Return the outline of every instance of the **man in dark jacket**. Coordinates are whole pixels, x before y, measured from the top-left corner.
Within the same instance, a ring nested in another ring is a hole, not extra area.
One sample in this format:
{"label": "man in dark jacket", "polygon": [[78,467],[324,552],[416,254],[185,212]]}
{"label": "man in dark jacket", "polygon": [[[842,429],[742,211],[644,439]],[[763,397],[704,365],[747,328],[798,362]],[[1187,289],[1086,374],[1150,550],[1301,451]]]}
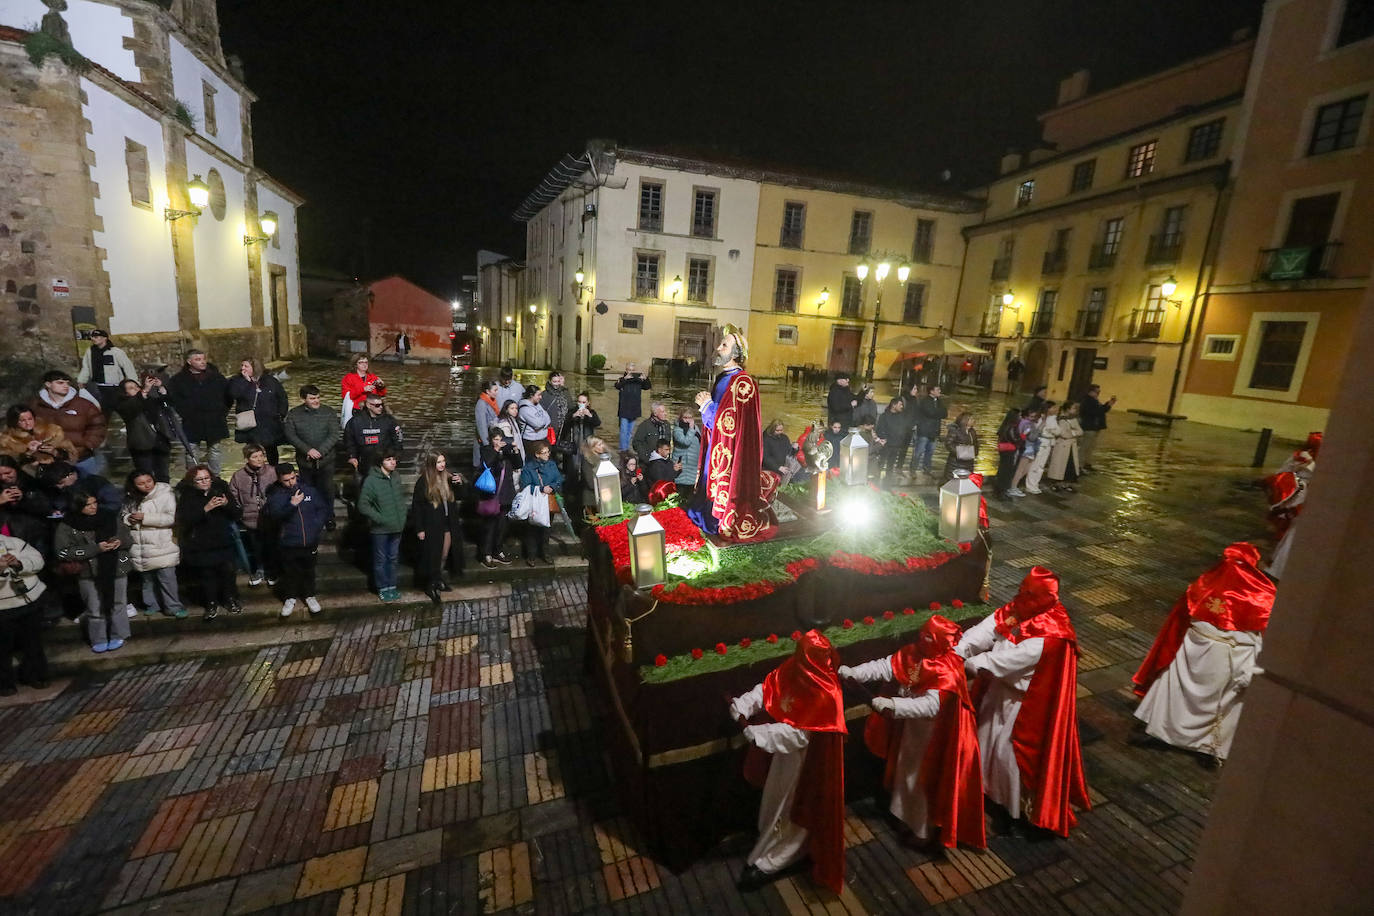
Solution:
{"label": "man in dark jacket", "polygon": [[375,395],[369,395],[366,400],[364,410],[356,412],[345,429],[344,438],[348,462],[358,471],[360,480],[365,482],[371,469],[376,466],[382,454],[390,452],[399,453],[403,439],[402,431],[396,419],[386,411],[383,399]]}
{"label": "man in dark jacket", "polygon": [[642,414],[642,392],[651,390],[652,384],[648,377],[638,372],[636,364],[632,362],[627,364],[624,374],[615,383],[615,387],[619,392],[619,399],[617,415],[619,419],[619,447],[622,452],[630,448],[634,423]]}
{"label": "man in dark jacket", "polygon": [[854,408],[858,406],[858,401],[850,387],[850,380],[847,374],[838,375],[827,393],[827,420],[831,423],[838,421],[847,430],[851,422]]}
{"label": "man in dark jacket", "polygon": [[1096,469],[1090,463],[1101,432],[1107,428],[1107,415],[1118,399],[1114,396],[1104,403],[1100,399],[1100,385],[1093,384],[1087,390],[1080,404],[1080,423],[1083,433],[1079,448],[1082,465],[1081,470],[1092,472]]}
{"label": "man in dark jacket", "polygon": [[[188,352],[183,368],[169,379],[166,386],[169,400],[181,418],[186,438],[197,450],[202,442],[207,444],[203,462],[209,466],[213,475],[218,477],[222,469],[222,455],[220,443],[229,435],[226,418],[228,407],[228,381],[201,350],[193,349]],[[201,461],[195,451],[188,451],[186,458],[188,469]]]}
{"label": "man in dark jacket", "polygon": [[1025,412],[1038,411],[1042,414],[1049,403],[1047,395],[1048,391],[1047,386],[1042,385],[1035,388],[1031,398],[1024,409]]}
{"label": "man in dark jacket", "polygon": [[[916,406],[918,401],[926,395],[926,386],[914,380],[909,386],[908,392],[900,396],[904,406],[899,417],[906,427],[894,465],[894,471],[899,471],[906,463],[908,450],[915,444],[915,427],[917,420]],[[912,379],[917,378],[913,373]]]}
{"label": "man in dark jacket", "polygon": [[318,544],[326,522],[332,515],[332,505],[326,504],[320,491],[301,480],[295,468],[287,462],[276,466],[277,482],[270,488],[264,511],[276,522],[278,529],[282,594],[286,597],[279,615],[284,618],[292,615],[298,600],[304,601],[311,616],[320,613],[321,606],[316,595],[316,565]]}
{"label": "man in dark jacket", "polygon": [[916,401],[915,447],[912,456],[910,470],[913,475],[919,470],[923,470],[928,475],[932,473],[932,466],[934,446],[940,437],[942,421],[946,419],[948,414],[947,406],[943,400],[941,388],[937,385],[932,385],[926,396]]}
{"label": "man in dark jacket", "polygon": [[905,450],[905,443],[911,432],[911,426],[907,419],[905,411],[905,401],[899,397],[891,400],[886,409],[878,418],[874,432],[877,462],[874,468],[880,486],[893,484],[900,467],[898,460]]}
{"label": "man in dark jacket", "polygon": [[630,447],[639,458],[642,467],[650,460],[660,441],[666,439],[671,442],[671,424],[668,419],[666,405],[657,401],[651,403],[651,415],[640,424],[633,435]]}
{"label": "man in dark jacket", "polygon": [[286,438],[294,446],[301,479],[319,493],[328,511],[325,528],[332,531],[335,526],[333,510],[335,495],[335,454],[339,439],[335,412],[323,407],[320,389],[312,384],[300,388],[302,403],[287,413],[284,426]]}

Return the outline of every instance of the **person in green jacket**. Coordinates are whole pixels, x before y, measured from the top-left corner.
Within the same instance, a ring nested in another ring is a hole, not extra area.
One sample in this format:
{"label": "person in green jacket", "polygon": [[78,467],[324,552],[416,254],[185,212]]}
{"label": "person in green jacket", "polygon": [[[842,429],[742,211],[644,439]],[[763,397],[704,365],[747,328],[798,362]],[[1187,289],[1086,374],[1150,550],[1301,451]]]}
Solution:
{"label": "person in green jacket", "polygon": [[400,594],[397,585],[397,572],[400,540],[407,518],[407,504],[399,479],[396,475],[397,457],[394,451],[386,451],[381,455],[379,463],[372,468],[362,485],[358,501],[358,509],[368,522],[371,535],[374,585],[381,600],[387,602],[399,600]]}
{"label": "person in green jacket", "polygon": [[301,480],[319,492],[329,510],[324,530],[331,531],[336,527],[334,516],[335,486],[335,452],[340,439],[337,410],[323,407],[320,389],[311,383],[300,388],[302,403],[287,412],[284,427],[286,438],[294,446]]}

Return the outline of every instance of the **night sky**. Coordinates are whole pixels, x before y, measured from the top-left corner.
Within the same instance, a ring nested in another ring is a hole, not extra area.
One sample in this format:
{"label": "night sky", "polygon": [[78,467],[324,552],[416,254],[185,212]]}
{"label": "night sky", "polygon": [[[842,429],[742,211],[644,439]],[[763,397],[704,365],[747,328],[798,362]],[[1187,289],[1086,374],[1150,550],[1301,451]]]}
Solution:
{"label": "night sky", "polygon": [[1235,29],[1258,26],[1262,0],[966,0],[962,2],[819,2],[565,3],[341,0],[235,0],[219,4],[224,51],[243,59],[248,84],[260,97],[253,110],[256,163],[309,200],[300,212],[303,264],[340,269],[366,279],[399,272],[447,297],[463,273],[473,273],[478,247],[523,257],[524,231],[508,216],[562,154],[580,151],[591,136],[635,146],[687,149],[908,187],[938,187],[943,170],[953,173],[948,187],[964,190],[993,176],[1002,153],[1037,140],[1036,114],[1054,103],[1058,80],[1083,66],[1091,69],[1093,89],[1105,88],[1224,46]]}

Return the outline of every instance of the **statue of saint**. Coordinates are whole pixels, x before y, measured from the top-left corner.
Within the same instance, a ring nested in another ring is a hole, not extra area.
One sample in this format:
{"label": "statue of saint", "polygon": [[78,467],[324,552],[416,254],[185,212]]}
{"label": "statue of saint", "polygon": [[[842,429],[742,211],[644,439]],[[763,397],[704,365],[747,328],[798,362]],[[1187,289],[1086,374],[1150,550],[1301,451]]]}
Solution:
{"label": "statue of saint", "polygon": [[706,430],[701,467],[689,515],[699,527],[728,541],[753,542],[768,540],[777,533],[777,523],[770,505],[780,479],[776,473],[762,470],[762,435],[758,385],[744,368],[748,353],[747,341],[739,328],[726,324],[715,362],[719,372],[710,391],[700,391],[695,397]]}

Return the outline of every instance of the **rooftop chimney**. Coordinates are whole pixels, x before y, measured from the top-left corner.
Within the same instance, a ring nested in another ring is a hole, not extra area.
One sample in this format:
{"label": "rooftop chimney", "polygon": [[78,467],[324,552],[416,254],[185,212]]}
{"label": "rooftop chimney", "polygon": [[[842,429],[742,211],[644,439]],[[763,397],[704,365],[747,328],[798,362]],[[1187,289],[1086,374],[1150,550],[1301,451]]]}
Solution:
{"label": "rooftop chimney", "polygon": [[1087,69],[1080,69],[1060,82],[1058,93],[1057,106],[1067,105],[1084,97],[1088,92],[1090,73]]}

